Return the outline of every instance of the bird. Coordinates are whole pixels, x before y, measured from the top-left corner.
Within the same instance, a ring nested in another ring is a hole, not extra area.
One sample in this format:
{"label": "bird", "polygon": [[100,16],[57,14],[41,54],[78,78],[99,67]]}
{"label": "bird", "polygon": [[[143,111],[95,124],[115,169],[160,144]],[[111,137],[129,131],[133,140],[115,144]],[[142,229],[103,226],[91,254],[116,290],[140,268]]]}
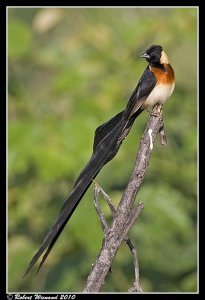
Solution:
{"label": "bird", "polygon": [[147,48],[145,52],[140,57],[145,58],[148,64],[137,85],[130,97],[126,106],[125,109],[117,114],[109,120],[101,125],[95,130],[93,146],[93,151],[90,159],[78,177],[71,191],[65,199],[61,209],[57,217],[38,250],[33,257],[30,262],[23,277],[27,275],[34,266],[43,253],[44,254],[37,270],[36,274],[38,273],[56,242],[80,201],[93,181],[104,165],[113,159],[116,155],[123,141],[128,134],[136,118],[145,110],[152,108],[157,104],[163,105],[168,98],[172,95],[175,85],[175,76],[174,71],[169,62],[168,56],[163,49],[162,46],[153,44]]}

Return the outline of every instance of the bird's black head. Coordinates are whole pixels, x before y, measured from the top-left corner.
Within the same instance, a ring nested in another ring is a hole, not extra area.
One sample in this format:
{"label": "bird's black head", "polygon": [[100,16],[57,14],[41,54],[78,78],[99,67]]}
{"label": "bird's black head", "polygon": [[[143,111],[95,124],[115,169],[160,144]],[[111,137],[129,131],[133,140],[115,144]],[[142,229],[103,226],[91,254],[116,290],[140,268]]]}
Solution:
{"label": "bird's black head", "polygon": [[164,52],[162,47],[159,45],[151,45],[143,54],[141,57],[146,59],[149,63],[156,64],[162,63],[161,60],[162,52]]}

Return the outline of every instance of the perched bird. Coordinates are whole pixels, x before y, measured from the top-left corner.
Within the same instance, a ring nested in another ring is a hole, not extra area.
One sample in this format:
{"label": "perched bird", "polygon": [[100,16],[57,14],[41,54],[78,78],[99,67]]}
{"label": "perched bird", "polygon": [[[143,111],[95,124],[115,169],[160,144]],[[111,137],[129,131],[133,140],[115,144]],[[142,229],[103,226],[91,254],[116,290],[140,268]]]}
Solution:
{"label": "perched bird", "polygon": [[175,78],[173,69],[169,63],[168,57],[163,49],[160,45],[151,45],[144,53],[141,57],[146,59],[149,64],[145,70],[130,98],[125,109],[103,124],[96,129],[95,134],[93,148],[93,152],[90,159],[78,177],[71,192],[66,198],[57,218],[45,238],[40,247],[30,262],[24,276],[30,271],[45,250],[45,253],[38,268],[37,273],[40,269],[68,221],[85,193],[92,182],[104,165],[115,157],[124,139],[128,134],[135,120],[141,113],[145,109],[152,107],[156,104],[164,104],[168,97],[170,97],[173,92],[175,84]]}

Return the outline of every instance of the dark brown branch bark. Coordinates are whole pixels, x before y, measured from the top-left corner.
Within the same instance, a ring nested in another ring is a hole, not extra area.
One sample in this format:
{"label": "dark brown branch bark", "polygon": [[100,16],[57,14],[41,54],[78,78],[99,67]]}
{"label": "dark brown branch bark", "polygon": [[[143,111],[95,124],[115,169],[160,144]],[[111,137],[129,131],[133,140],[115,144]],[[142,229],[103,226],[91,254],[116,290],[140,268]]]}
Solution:
{"label": "dark brown branch bark", "polygon": [[106,232],[103,241],[101,250],[96,260],[88,277],[84,291],[85,292],[98,292],[103,284],[106,276],[111,267],[112,263],[119,248],[124,239],[126,238],[130,229],[134,224],[136,219],[144,207],[144,203],[139,203],[133,207],[134,200],[143,181],[148,165],[151,153],[153,149],[153,142],[158,132],[161,132],[163,125],[162,111],[157,104],[154,108],[152,113],[149,118],[148,123],[142,138],[133,171],[117,209],[111,227]]}

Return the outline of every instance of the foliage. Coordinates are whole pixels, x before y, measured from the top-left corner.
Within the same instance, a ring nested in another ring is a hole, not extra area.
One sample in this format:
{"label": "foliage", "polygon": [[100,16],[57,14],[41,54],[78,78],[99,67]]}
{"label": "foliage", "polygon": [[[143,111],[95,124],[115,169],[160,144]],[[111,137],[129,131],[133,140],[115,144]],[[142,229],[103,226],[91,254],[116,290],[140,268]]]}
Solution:
{"label": "foliage", "polygon": [[[22,280],[27,264],[41,243],[57,214],[65,196],[71,190],[76,178],[91,155],[94,129],[123,109],[127,101],[146,65],[145,61],[138,57],[151,44],[161,44],[167,52],[176,75],[176,86],[174,94],[167,102],[164,108],[165,127],[169,145],[163,148],[157,140],[146,177],[137,199],[145,202],[145,208],[130,234],[131,239],[137,248],[140,263],[141,285],[144,291],[153,292],[194,292],[197,288],[197,8],[155,8],[8,8],[8,69],[9,73],[8,90],[8,147],[9,151],[8,178],[9,187],[8,208],[9,221],[8,226],[8,291],[25,292],[55,291],[60,292],[82,291],[87,276],[101,245],[102,231],[93,206],[92,187],[86,194],[52,252],[44,267],[37,277],[32,274]],[[136,122],[115,159],[104,168],[96,179],[117,205],[132,169],[141,136],[145,127],[147,116],[145,111]],[[134,275],[132,257],[126,246],[122,245],[114,262],[112,273],[108,275],[102,291],[108,292],[123,292],[133,285]],[[106,205],[102,203],[105,214],[109,219],[110,214]]]}

